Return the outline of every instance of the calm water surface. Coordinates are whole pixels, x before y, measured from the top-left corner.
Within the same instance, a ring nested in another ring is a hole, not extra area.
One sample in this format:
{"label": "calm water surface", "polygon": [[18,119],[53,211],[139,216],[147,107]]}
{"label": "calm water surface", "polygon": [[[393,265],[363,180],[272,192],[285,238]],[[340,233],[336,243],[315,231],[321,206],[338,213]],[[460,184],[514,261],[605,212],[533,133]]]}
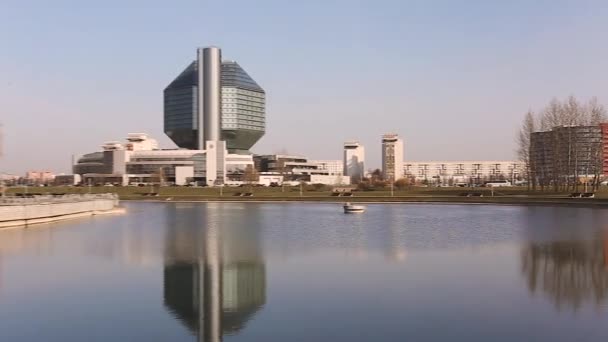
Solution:
{"label": "calm water surface", "polygon": [[0,231],[0,341],[418,341],[606,341],[608,337],[608,209],[463,205],[370,205],[363,215],[344,215],[336,204],[200,204],[128,203],[128,215],[100,217],[32,227]]}

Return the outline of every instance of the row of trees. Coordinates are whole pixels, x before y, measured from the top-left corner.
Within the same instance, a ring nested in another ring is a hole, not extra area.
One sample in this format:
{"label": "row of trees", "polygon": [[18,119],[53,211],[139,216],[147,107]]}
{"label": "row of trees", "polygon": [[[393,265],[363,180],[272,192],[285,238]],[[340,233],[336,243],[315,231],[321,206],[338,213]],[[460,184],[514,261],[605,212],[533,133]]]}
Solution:
{"label": "row of trees", "polygon": [[[365,177],[359,180],[355,180],[352,184],[357,185],[358,190],[366,190],[381,189],[392,186],[390,180],[385,179],[384,175],[380,169],[375,169],[370,175],[369,177]],[[394,181],[392,185],[399,190],[403,190],[415,184],[415,180],[408,178],[402,178]]]}
{"label": "row of trees", "polygon": [[[520,160],[525,163],[529,189],[535,190],[539,187],[542,191],[551,187],[554,191],[567,190],[577,191],[582,182],[598,187],[602,170],[602,147],[600,139],[594,140],[587,135],[577,133],[575,129],[567,127],[578,126],[595,126],[606,120],[607,114],[606,108],[594,97],[586,103],[581,102],[572,95],[562,101],[554,98],[546,106],[536,113],[530,110],[525,114],[517,139],[518,146],[517,151]],[[545,143],[550,144],[543,147],[550,155],[544,156],[544,163],[538,163],[538,157],[531,148],[532,132],[544,132],[553,130],[554,134]],[[565,127],[561,132],[558,127]],[[590,180],[588,175],[593,175]]]}

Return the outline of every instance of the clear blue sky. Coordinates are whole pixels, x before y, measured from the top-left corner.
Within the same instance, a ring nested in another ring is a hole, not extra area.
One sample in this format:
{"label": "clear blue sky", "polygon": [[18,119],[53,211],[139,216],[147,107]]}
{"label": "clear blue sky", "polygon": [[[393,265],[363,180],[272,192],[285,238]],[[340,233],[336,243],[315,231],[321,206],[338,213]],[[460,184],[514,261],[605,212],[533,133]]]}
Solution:
{"label": "clear blue sky", "polygon": [[267,92],[267,134],[254,148],[254,152],[271,153],[283,150],[319,159],[340,159],[342,141],[355,138],[365,144],[369,167],[379,166],[381,133],[398,132],[406,141],[406,160],[469,159],[514,159],[514,135],[525,111],[544,106],[553,96],[564,97],[573,94],[584,100],[596,95],[602,103],[608,103],[608,1],[330,1],[253,1],[57,0],[53,1],[1,0],[0,5],[0,120],[5,126],[5,157],[0,162],[0,170],[20,174],[30,169],[50,169],[57,172],[69,172],[70,156],[95,151],[103,141],[123,139],[128,132],[147,132],[158,138],[164,148],[173,146],[162,132],[162,90],[195,56],[195,47],[210,45],[222,46],[224,58],[237,60]]}

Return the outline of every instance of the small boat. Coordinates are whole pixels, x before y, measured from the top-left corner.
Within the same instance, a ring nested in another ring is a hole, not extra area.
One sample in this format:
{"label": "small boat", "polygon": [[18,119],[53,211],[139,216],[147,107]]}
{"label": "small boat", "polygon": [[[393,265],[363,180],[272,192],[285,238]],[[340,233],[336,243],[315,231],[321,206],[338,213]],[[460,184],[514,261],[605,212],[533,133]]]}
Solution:
{"label": "small boat", "polygon": [[344,210],[344,213],[362,213],[366,210],[365,206],[361,205],[354,205],[349,202],[348,202],[343,206]]}

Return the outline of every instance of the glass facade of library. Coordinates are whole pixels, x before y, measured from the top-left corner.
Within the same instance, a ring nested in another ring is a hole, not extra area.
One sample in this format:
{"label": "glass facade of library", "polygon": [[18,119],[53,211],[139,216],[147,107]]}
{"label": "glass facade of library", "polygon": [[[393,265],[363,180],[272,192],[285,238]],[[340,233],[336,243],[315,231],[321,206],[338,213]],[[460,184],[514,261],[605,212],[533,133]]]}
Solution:
{"label": "glass facade of library", "polygon": [[[235,61],[223,61],[221,74],[222,91],[221,138],[226,141],[228,150],[232,153],[248,153],[250,148],[265,134],[265,92]],[[197,62],[193,62],[164,90],[164,131],[180,148],[197,149],[196,145],[198,133],[198,80],[197,76],[198,70]]]}

